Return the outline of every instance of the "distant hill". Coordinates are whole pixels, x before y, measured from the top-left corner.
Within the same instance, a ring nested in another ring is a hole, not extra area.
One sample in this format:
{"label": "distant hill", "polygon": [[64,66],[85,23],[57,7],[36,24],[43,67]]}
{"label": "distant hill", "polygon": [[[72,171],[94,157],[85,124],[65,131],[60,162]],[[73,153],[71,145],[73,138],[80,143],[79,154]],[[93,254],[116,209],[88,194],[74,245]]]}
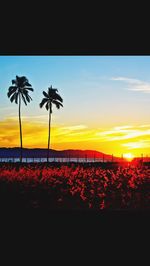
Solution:
{"label": "distant hill", "polygon": [[[91,158],[103,158],[103,157],[108,160],[112,160],[112,155],[106,154],[93,150],[75,150],[71,149],[65,150],[60,150],[62,151],[50,149],[49,154],[50,157],[55,158],[69,158],[67,157],[74,158],[86,158],[84,157]],[[23,148],[23,157],[28,158],[43,158],[47,156],[47,149],[39,149],[41,148],[29,149]],[[19,157],[20,155],[20,148],[0,148],[0,157],[3,158]],[[114,157],[114,159],[119,159],[118,157]]]}

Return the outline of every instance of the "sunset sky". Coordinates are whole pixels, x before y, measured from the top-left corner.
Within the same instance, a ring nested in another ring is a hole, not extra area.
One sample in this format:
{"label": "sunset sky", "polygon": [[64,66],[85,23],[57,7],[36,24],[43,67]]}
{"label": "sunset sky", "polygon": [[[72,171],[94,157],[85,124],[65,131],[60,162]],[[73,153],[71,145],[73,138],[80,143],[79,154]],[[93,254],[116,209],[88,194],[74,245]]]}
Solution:
{"label": "sunset sky", "polygon": [[20,146],[18,119],[18,105],[11,103],[7,96],[8,89],[11,84],[11,80],[17,76],[26,76],[34,89],[30,94],[34,100],[26,106],[22,106],[23,146],[27,148],[40,147],[47,148],[48,120],[48,113],[45,108],[40,109],[39,104],[43,96],[42,91],[47,89],[50,85],[58,89],[59,93],[64,100],[64,108],[57,110],[54,106],[52,117],[52,123],[51,148],[59,150],[68,149],[90,149],[99,151],[117,156],[130,153],[134,156],[139,156],[142,154],[150,156],[150,56],[0,56],[0,147],[13,147]]}

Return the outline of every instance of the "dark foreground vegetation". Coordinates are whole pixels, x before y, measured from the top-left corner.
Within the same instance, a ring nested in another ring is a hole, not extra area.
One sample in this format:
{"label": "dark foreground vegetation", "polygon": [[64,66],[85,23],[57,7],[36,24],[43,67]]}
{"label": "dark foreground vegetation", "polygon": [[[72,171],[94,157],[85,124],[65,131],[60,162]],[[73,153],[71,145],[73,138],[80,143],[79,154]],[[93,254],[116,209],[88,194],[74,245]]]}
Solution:
{"label": "dark foreground vegetation", "polygon": [[45,163],[20,164],[16,163],[15,164],[1,163],[0,166],[0,206],[1,210],[29,210],[33,209],[50,211],[51,210],[150,210],[150,169],[146,167],[123,166],[115,164],[82,164],[72,163],[68,164],[54,163],[49,164]]}

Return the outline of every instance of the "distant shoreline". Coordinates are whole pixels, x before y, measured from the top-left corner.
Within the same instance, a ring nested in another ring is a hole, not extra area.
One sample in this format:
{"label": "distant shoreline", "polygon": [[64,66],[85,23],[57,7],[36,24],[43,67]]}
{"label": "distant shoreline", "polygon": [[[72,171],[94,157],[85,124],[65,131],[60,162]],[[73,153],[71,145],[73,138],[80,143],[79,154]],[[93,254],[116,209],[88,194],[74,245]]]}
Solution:
{"label": "distant shoreline", "polygon": [[[104,161],[104,159],[111,160],[113,159],[112,155],[102,153],[95,150],[76,150],[72,149],[62,150],[58,150],[50,149],[49,152],[49,157],[52,158],[96,158],[102,158]],[[23,157],[28,158],[46,158],[47,156],[47,149],[41,148],[27,149],[29,148],[23,148]],[[1,158],[20,157],[20,148],[16,147],[12,148],[0,148],[0,156]],[[121,158],[119,157],[113,157],[116,158]]]}

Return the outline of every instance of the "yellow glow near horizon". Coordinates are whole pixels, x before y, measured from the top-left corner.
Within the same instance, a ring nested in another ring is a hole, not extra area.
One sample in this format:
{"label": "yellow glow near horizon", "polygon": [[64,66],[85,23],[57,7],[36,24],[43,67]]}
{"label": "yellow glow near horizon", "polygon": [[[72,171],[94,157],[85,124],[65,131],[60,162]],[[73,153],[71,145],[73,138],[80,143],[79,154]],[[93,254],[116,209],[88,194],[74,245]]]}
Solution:
{"label": "yellow glow near horizon", "polygon": [[125,159],[129,161],[131,161],[134,157],[135,156],[131,153],[125,153],[124,156]]}
{"label": "yellow glow near horizon", "polygon": [[[150,124],[145,125],[145,124],[136,126],[132,125],[125,125],[110,127],[105,127],[101,125],[101,127],[92,127],[85,124],[74,124],[76,123],[68,124],[58,124],[52,123],[51,130],[50,148],[58,150],[73,149],[90,150],[94,150],[108,154],[112,154],[121,157],[123,153],[123,157],[131,161],[133,157],[138,157],[142,154],[150,156]],[[41,120],[38,115],[37,117],[22,117],[23,146],[25,148],[47,148],[48,130],[48,125],[47,121],[43,116]],[[0,121],[0,147],[19,147],[20,145],[18,117],[10,117],[4,119]]]}

